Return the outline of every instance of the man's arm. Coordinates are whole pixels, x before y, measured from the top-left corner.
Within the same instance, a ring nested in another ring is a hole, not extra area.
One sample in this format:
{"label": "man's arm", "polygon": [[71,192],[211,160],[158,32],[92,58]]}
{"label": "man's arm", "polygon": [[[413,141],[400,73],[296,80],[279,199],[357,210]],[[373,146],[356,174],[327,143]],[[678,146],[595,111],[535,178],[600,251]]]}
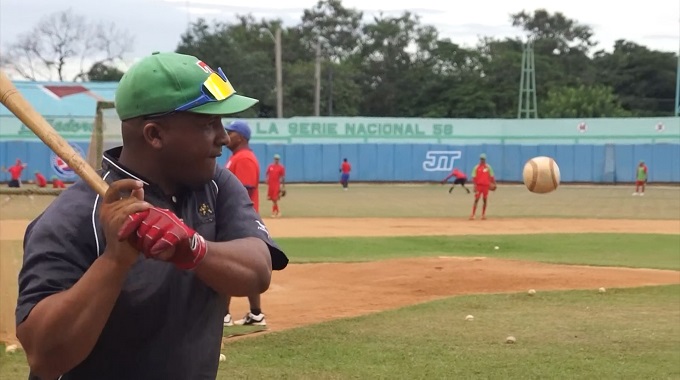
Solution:
{"label": "man's arm", "polygon": [[[55,229],[48,224],[35,233],[29,232],[26,237],[26,258],[19,277],[20,291],[17,309],[17,337],[25,350],[31,371],[42,378],[53,379],[69,371],[83,361],[93,349],[107,321],[121,290],[128,271],[137,260],[138,251],[127,243],[117,241],[115,233],[129,214],[147,209],[150,205],[143,201],[142,183],[132,180],[113,182],[102,201],[101,218],[108,244],[102,255],[89,265],[85,261],[86,255],[71,245],[73,226],[61,226],[63,234],[69,236],[65,238],[55,233]],[[63,252],[51,252],[47,247],[51,244],[61,244]],[[120,191],[132,191],[133,196],[120,200]],[[56,209],[51,211],[58,214],[64,210]]]}
{"label": "man's arm", "polygon": [[25,321],[17,326],[17,337],[25,350],[31,371],[41,378],[50,379],[56,378],[74,368],[90,354],[105,325],[122,288],[128,269],[109,258],[110,255],[104,254],[94,262],[81,278],[69,289],[50,296],[37,303]]}
{"label": "man's arm", "polygon": [[195,270],[196,276],[217,292],[223,295],[242,297],[265,292],[270,286],[272,265],[268,247],[260,238],[248,237],[225,242],[208,242],[208,250],[206,256]]}

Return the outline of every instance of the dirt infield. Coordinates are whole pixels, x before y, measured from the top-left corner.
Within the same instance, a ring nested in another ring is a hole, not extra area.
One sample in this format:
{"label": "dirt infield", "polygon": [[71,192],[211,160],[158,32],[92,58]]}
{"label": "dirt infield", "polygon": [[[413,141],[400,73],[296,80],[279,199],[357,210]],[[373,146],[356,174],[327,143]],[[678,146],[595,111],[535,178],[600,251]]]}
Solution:
{"label": "dirt infield", "polygon": [[[624,287],[680,283],[680,273],[676,271],[557,265],[512,260],[442,257],[438,258],[401,259],[362,263],[306,264],[292,265],[283,271],[275,273],[271,287],[263,296],[263,305],[271,331],[296,327],[344,317],[350,317],[423,302],[454,295],[484,293],[524,292],[531,288],[541,291],[569,289],[592,289],[596,292],[599,287]],[[235,298],[232,302],[231,311],[240,313],[248,310],[247,299]],[[464,318],[468,313],[464,310],[452,311],[451,319]]]}
{"label": "dirt infield", "polygon": [[[437,258],[402,259],[362,263],[291,264],[285,271],[274,273],[271,287],[263,296],[263,305],[271,331],[275,331],[339,318],[348,317],[414,304],[452,295],[525,291],[531,287],[539,291],[569,289],[596,289],[600,287],[624,287],[680,283],[680,272],[656,270],[557,265],[513,260],[441,257]],[[680,220],[594,220],[558,219],[504,219],[481,221],[471,221],[459,219],[422,219],[418,218],[396,219],[383,218],[377,219],[281,218],[283,219],[264,219],[273,237],[366,236],[395,236],[418,235],[557,233],[598,232],[622,233],[626,232],[680,234]],[[6,220],[0,222],[0,240],[18,240],[22,238],[27,221]],[[230,309],[236,318],[247,311],[247,298],[234,298]],[[464,317],[465,311],[452,311],[452,318]],[[3,335],[0,340],[14,341],[12,334]],[[3,297],[11,296],[3,289]]]}

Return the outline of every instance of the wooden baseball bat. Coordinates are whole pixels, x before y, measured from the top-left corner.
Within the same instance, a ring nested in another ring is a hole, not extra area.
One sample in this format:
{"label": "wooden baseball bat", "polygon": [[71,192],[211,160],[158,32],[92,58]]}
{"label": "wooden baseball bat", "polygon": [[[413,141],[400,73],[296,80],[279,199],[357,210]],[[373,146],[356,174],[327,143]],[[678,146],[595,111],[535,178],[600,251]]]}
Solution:
{"label": "wooden baseball bat", "polygon": [[95,191],[102,196],[107,192],[108,185],[97,173],[56,131],[30,104],[17,89],[6,74],[0,70],[0,102],[18,118],[30,129],[55,153],[62,159]]}

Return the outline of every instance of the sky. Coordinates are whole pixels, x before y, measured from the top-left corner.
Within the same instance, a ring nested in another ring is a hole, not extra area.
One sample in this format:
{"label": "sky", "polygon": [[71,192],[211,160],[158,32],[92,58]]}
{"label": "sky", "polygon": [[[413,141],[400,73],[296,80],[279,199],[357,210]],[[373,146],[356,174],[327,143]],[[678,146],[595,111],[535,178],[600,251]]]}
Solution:
{"label": "sky", "polygon": [[[615,2],[610,0],[478,0],[465,2],[441,0],[343,0],[344,7],[360,9],[367,19],[382,12],[387,15],[400,15],[405,9],[420,15],[422,23],[435,26],[443,37],[447,37],[459,45],[473,47],[482,35],[500,38],[521,35],[520,31],[510,25],[509,14],[525,10],[530,12],[541,7],[551,12],[561,12],[567,16],[593,28],[598,49],[610,50],[617,39],[626,39],[657,50],[676,52],[680,51],[680,0],[656,0]],[[202,17],[209,21],[218,20],[227,22],[235,19],[236,15],[252,14],[256,18],[281,19],[285,25],[295,25],[300,21],[303,10],[311,8],[316,4],[316,0],[143,0],[0,0],[0,53],[22,33],[29,31],[43,16],[70,8],[90,21],[114,22],[119,28],[127,30],[134,36],[133,51],[125,57],[123,67],[154,51],[174,51],[189,22]]]}

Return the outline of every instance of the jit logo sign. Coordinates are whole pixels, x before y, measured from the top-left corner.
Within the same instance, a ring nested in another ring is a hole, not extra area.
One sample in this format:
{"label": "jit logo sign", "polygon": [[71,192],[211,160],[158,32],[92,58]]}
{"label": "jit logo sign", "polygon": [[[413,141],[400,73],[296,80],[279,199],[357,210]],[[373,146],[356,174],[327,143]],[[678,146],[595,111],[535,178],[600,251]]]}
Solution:
{"label": "jit logo sign", "polygon": [[451,171],[454,166],[455,160],[460,159],[462,155],[461,151],[428,151],[426,154],[426,158],[422,165],[424,170],[429,172],[438,171]]}

